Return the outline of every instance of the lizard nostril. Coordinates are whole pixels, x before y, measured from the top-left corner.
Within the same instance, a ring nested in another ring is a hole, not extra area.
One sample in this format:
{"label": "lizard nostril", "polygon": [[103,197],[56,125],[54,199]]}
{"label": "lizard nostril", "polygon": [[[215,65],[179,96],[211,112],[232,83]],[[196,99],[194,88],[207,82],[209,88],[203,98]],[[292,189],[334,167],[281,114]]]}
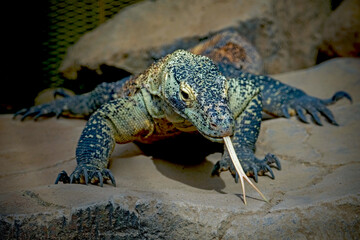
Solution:
{"label": "lizard nostril", "polygon": [[217,128],[218,127],[217,124],[213,123],[210,123],[210,126],[214,128]]}

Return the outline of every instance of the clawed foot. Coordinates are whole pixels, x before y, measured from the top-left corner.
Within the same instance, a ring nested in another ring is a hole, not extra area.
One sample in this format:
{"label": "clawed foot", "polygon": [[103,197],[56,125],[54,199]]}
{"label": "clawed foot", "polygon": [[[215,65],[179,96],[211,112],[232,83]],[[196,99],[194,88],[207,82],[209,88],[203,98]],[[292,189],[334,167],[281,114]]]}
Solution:
{"label": "clawed foot", "polygon": [[57,100],[39,105],[34,106],[29,108],[25,108],[20,110],[14,114],[13,119],[15,119],[18,115],[22,115],[21,120],[22,121],[26,119],[28,117],[33,117],[33,120],[37,121],[36,120],[41,117],[46,116],[50,117],[55,115],[58,119],[60,117],[64,110],[64,105],[65,107],[67,103],[65,99],[71,97],[64,89],[60,88],[55,90],[53,94],[55,99],[58,95],[59,96],[63,97],[63,99],[57,99]]}
{"label": "clawed foot", "polygon": [[[255,182],[258,182],[258,175],[265,175],[269,171],[271,179],[275,179],[275,176],[272,167],[276,167],[279,170],[281,170],[280,160],[273,154],[268,153],[263,160],[257,159],[254,155],[252,159],[242,159],[241,164],[243,168],[246,175],[254,178]],[[229,170],[234,178],[236,183],[238,183],[239,177],[237,173],[233,164],[228,156],[224,156],[222,160],[218,161],[214,166],[212,171],[212,175],[215,175],[219,176],[221,172]]]}
{"label": "clawed foot", "polygon": [[33,121],[34,119],[35,121],[39,118],[45,116],[50,116],[54,115],[58,118],[59,118],[63,111],[63,109],[55,104],[55,101],[51,103],[34,106],[30,108],[28,108],[22,109],[14,114],[13,119],[15,119],[18,115],[22,115],[21,120],[22,121],[23,121],[28,117],[33,117]]}
{"label": "clawed foot", "polygon": [[294,114],[296,114],[303,123],[309,123],[309,122],[305,115],[306,112],[310,114],[313,119],[315,123],[321,126],[322,124],[320,117],[322,115],[332,124],[337,126],[338,124],[335,119],[332,113],[326,106],[334,103],[343,98],[345,98],[352,102],[352,98],[347,92],[339,91],[334,94],[331,98],[327,99],[320,99],[307,95],[306,94],[291,101],[287,104],[282,105],[281,110],[282,108],[282,115],[289,119],[290,115],[289,110]]}
{"label": "clawed foot", "polygon": [[276,179],[274,173],[272,169],[273,168],[275,163],[275,167],[279,170],[281,170],[281,165],[279,159],[273,154],[268,153],[265,157],[264,160],[262,160],[255,158],[254,160],[247,169],[245,169],[247,176],[250,176],[254,178],[255,182],[258,182],[258,175],[265,175],[265,173],[269,172],[272,179]]}
{"label": "clawed foot", "polygon": [[59,173],[56,179],[55,184],[58,184],[58,182],[68,183],[72,184],[73,183],[79,183],[88,185],[88,183],[94,184],[95,185],[99,183],[101,187],[103,187],[103,183],[107,181],[107,180],[111,180],[113,186],[116,187],[116,183],[115,179],[113,175],[109,169],[106,169],[100,170],[94,167],[82,166],[77,166],[77,167],[73,173],[69,176],[66,172],[67,171],[61,171],[63,172]]}
{"label": "clawed foot", "polygon": [[[229,163],[229,169],[232,173],[234,177],[234,174],[232,168],[235,168],[236,171],[235,176],[235,180],[237,183],[240,178],[243,195],[243,198],[245,205],[247,204],[245,190],[244,181],[248,182],[261,196],[265,201],[269,203],[267,199],[263,194],[250,180],[241,165],[231,139],[229,136],[223,138],[227,150],[226,154],[223,156],[223,160]],[[253,169],[253,173],[255,173],[256,178],[259,171],[263,172],[270,171],[272,175],[272,178],[274,178],[274,175],[269,165],[274,162],[278,165],[278,169],[282,168],[279,161],[275,155],[269,154],[266,156],[264,161],[260,161],[256,159],[254,155],[247,149],[243,149],[242,156],[242,161],[243,165],[250,164]],[[214,174],[214,171],[218,173],[223,169],[219,168],[212,170]],[[257,169],[257,164],[264,167],[262,168]],[[256,161],[249,162],[248,160],[252,158],[252,159]],[[230,157],[231,162],[228,161],[228,157]],[[221,160],[219,164],[221,166]],[[215,168],[217,167],[215,164]],[[248,172],[250,171],[245,171]]]}

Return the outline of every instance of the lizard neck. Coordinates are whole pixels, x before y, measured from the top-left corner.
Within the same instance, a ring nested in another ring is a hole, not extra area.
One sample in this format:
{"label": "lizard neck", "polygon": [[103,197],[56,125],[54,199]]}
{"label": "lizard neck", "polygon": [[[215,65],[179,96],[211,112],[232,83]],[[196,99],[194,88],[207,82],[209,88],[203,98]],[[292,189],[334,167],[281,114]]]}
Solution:
{"label": "lizard neck", "polygon": [[196,131],[196,129],[191,122],[190,122],[174,111],[172,107],[163,99],[160,96],[152,94],[144,87],[141,91],[142,96],[144,100],[145,105],[148,112],[159,129],[158,128],[158,132],[165,132],[171,129],[176,129],[180,131],[187,132],[192,132]]}

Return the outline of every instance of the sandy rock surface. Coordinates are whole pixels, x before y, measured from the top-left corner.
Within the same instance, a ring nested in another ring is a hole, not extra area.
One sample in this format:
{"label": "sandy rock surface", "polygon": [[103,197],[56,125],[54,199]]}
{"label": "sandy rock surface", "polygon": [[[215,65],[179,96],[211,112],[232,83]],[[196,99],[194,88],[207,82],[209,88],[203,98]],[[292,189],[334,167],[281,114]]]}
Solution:
{"label": "sandy rock surface", "polygon": [[270,199],[270,204],[263,202],[258,194],[246,184],[248,205],[243,204],[240,184],[235,184],[229,173],[223,173],[220,178],[210,178],[210,172],[221,153],[211,154],[195,165],[172,163],[163,159],[144,155],[136,144],[117,145],[112,157],[111,169],[117,180],[117,188],[107,184],[102,188],[96,186],[53,184],[58,172],[65,169],[69,174],[75,167],[74,155],[76,143],[85,124],[83,120],[58,119],[46,119],[38,122],[28,121],[22,122],[12,120],[10,115],[0,115],[0,229],[4,239],[55,238],[63,239],[96,237],[126,239],[159,239],[261,239],[266,238],[283,239],[288,238],[305,239],[310,238],[355,239],[360,237],[360,163],[359,159],[360,149],[360,59],[343,58],[332,60],[313,68],[279,75],[275,77],[319,97],[330,97],[337,90],[346,90],[353,96],[353,104],[343,99],[331,108],[340,126],[332,126],[323,119],[324,127],[302,123],[294,117],[290,119],[274,119],[263,122],[256,154],[260,157],[269,152],[276,154],[281,159],[282,171],[274,169],[275,181],[265,176],[259,178],[258,188]]}

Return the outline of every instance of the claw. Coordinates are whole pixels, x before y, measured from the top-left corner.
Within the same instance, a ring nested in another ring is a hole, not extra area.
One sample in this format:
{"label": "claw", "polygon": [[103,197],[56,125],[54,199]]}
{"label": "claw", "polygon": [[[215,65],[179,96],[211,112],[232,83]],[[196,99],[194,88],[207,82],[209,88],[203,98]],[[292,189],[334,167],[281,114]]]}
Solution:
{"label": "claw", "polygon": [[104,172],[106,175],[107,176],[109,177],[114,187],[116,187],[116,183],[115,179],[110,170],[106,169]]}
{"label": "claw", "polygon": [[339,124],[334,120],[330,123],[336,126],[339,126]]}
{"label": "claw", "polygon": [[69,178],[66,172],[66,171],[63,170],[61,173],[59,173],[56,179],[55,184],[58,184],[59,180],[60,181],[64,183],[69,183]]}
{"label": "claw", "polygon": [[[225,164],[221,161],[219,161],[214,165],[211,175],[214,176],[220,176],[220,172],[224,171],[229,170],[229,166]],[[236,172],[235,170],[234,172]]]}
{"label": "claw", "polygon": [[320,126],[322,126],[323,125],[319,116],[318,117],[318,112],[311,106],[312,107],[308,107],[307,110],[310,114],[317,125],[318,124]]}
{"label": "claw", "polygon": [[256,183],[258,183],[258,173],[255,165],[253,168],[253,176]]}
{"label": "claw", "polygon": [[58,184],[59,181],[62,176],[62,175],[63,174],[59,173],[55,181],[55,184]]}
{"label": "claw", "polygon": [[331,111],[324,106],[318,106],[317,108],[320,113],[332,124],[337,126],[339,125],[336,121]]}
{"label": "claw", "polygon": [[323,104],[328,105],[332,104],[343,98],[344,98],[348,99],[352,104],[352,98],[347,92],[343,91],[339,91],[335,93],[331,98],[322,100]]}
{"label": "claw", "polygon": [[220,163],[218,161],[214,166],[211,173],[211,176],[216,176],[214,175],[219,176],[220,175],[219,172],[220,167]]}
{"label": "claw", "polygon": [[290,115],[288,111],[288,107],[284,105],[282,105],[281,109],[283,114],[286,118],[290,118]]}
{"label": "claw", "polygon": [[21,117],[20,121],[24,121],[27,117],[31,115],[31,113],[30,114],[29,112],[25,114]]}
{"label": "claw", "polygon": [[301,121],[303,121],[305,123],[309,123],[306,117],[305,117],[303,108],[297,105],[296,107],[295,105],[295,109]]}
{"label": "claw", "polygon": [[88,174],[86,168],[83,168],[83,173],[86,186],[87,184],[88,186],[88,179],[89,181]]}
{"label": "claw", "polygon": [[343,98],[347,98],[352,104],[352,98],[348,93],[343,91],[338,91],[340,92],[336,92],[332,98],[333,101],[335,102]]}
{"label": "claw", "polygon": [[275,163],[278,170],[281,170],[281,164],[279,159],[276,155],[269,153],[265,156],[266,161],[267,159],[267,164],[270,164]]}
{"label": "claw", "polygon": [[281,171],[281,165],[280,161],[277,156],[273,155],[275,160],[275,163],[279,171],[280,169]]}
{"label": "claw", "polygon": [[72,173],[70,176],[70,182],[68,183],[72,184],[74,179],[74,175]]}
{"label": "claw", "polygon": [[97,174],[99,179],[100,185],[102,188],[103,186],[103,179],[102,175],[98,170]]}
{"label": "claw", "polygon": [[57,95],[58,95],[65,98],[68,97],[70,97],[70,95],[66,93],[63,89],[59,88],[61,89],[57,89],[53,92],[55,93],[53,95],[55,99]]}
{"label": "claw", "polygon": [[238,183],[239,181],[239,176],[237,172],[236,171],[235,178],[235,183]]}
{"label": "claw", "polygon": [[40,118],[43,114],[44,116],[44,114],[40,112],[41,113],[39,113],[33,117],[33,120],[35,121],[39,120],[37,119]]}
{"label": "claw", "polygon": [[14,119],[19,115],[24,113],[28,110],[25,108],[23,109],[22,109],[18,111],[13,115],[13,119]]}
{"label": "claw", "polygon": [[62,111],[57,111],[55,114],[56,118],[59,119],[62,113]]}
{"label": "claw", "polygon": [[275,176],[270,166],[266,164],[265,165],[266,170],[268,170],[270,174],[272,179],[275,179]]}

